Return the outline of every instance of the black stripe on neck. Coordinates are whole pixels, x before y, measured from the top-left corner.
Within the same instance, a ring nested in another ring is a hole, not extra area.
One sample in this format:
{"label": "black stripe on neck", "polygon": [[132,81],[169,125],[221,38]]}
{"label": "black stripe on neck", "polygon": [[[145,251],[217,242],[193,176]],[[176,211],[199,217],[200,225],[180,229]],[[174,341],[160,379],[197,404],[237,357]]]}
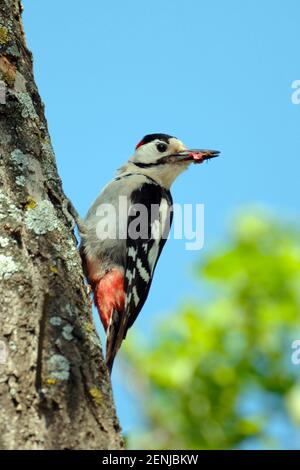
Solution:
{"label": "black stripe on neck", "polygon": [[172,155],[168,155],[161,158],[155,162],[144,163],[142,162],[135,162],[131,161],[133,164],[141,168],[146,168],[158,166],[160,165],[169,163],[169,157]]}
{"label": "black stripe on neck", "polygon": [[158,163],[148,163],[136,162],[132,162],[134,165],[140,168],[144,168],[153,167],[158,165]]}
{"label": "black stripe on neck", "polygon": [[156,185],[160,186],[158,182],[154,179],[148,175],[146,175],[142,173],[126,173],[128,174],[121,175],[116,177],[114,180],[117,181],[123,178],[130,177],[128,176],[133,176],[137,175],[142,176],[146,178]]}

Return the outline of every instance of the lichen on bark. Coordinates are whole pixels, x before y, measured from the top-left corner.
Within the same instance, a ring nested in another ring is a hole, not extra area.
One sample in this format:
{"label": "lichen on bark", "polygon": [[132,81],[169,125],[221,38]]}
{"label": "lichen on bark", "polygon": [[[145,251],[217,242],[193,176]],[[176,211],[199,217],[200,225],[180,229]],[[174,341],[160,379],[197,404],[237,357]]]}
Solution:
{"label": "lichen on bark", "polygon": [[1,304],[0,339],[7,351],[7,361],[0,365],[0,448],[8,449],[121,449],[123,444],[112,398],[110,381],[102,356],[99,339],[90,321],[91,309],[75,238],[65,207],[65,197],[58,174],[44,113],[44,107],[35,84],[32,69],[32,56],[26,47],[21,20],[21,6],[19,0],[2,0],[0,4],[0,83],[4,84],[5,95],[0,95],[0,286]]}

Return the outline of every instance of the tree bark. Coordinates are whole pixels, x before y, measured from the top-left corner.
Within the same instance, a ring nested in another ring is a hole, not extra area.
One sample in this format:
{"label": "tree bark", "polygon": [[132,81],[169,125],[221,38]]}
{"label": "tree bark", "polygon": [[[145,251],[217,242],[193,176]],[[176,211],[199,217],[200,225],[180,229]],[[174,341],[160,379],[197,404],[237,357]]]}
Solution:
{"label": "tree bark", "polygon": [[0,0],[0,286],[1,310],[0,344],[0,448],[8,449],[121,449],[123,445],[113,403],[110,381],[102,356],[99,339],[92,323],[91,308],[83,274],[81,261],[72,229],[72,219],[67,210],[66,198],[58,175],[42,103],[33,78],[31,53],[27,50],[21,21],[21,6],[19,0]]}

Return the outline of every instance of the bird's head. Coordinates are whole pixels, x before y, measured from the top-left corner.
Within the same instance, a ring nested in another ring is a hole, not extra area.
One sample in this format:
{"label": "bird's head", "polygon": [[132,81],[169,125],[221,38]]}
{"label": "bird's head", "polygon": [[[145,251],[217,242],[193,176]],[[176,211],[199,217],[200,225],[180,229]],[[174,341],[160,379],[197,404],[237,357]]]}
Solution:
{"label": "bird's head", "polygon": [[201,163],[204,161],[218,156],[220,152],[213,150],[193,149],[189,149],[178,139],[172,136],[165,134],[148,134],[135,146],[135,152],[128,162],[131,167],[134,166],[141,172],[147,174],[164,186],[168,188],[180,173],[186,169],[192,163]]}

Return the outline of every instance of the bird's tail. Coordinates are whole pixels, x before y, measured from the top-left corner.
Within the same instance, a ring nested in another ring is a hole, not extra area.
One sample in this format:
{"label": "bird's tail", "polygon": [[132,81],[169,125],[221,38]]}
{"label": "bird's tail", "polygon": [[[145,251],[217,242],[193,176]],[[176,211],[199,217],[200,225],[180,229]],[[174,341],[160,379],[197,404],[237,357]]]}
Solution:
{"label": "bird's tail", "polygon": [[120,326],[121,314],[117,310],[113,310],[110,321],[107,331],[106,348],[106,362],[110,375],[112,370],[114,360],[117,353],[121,345],[123,338],[120,334]]}

